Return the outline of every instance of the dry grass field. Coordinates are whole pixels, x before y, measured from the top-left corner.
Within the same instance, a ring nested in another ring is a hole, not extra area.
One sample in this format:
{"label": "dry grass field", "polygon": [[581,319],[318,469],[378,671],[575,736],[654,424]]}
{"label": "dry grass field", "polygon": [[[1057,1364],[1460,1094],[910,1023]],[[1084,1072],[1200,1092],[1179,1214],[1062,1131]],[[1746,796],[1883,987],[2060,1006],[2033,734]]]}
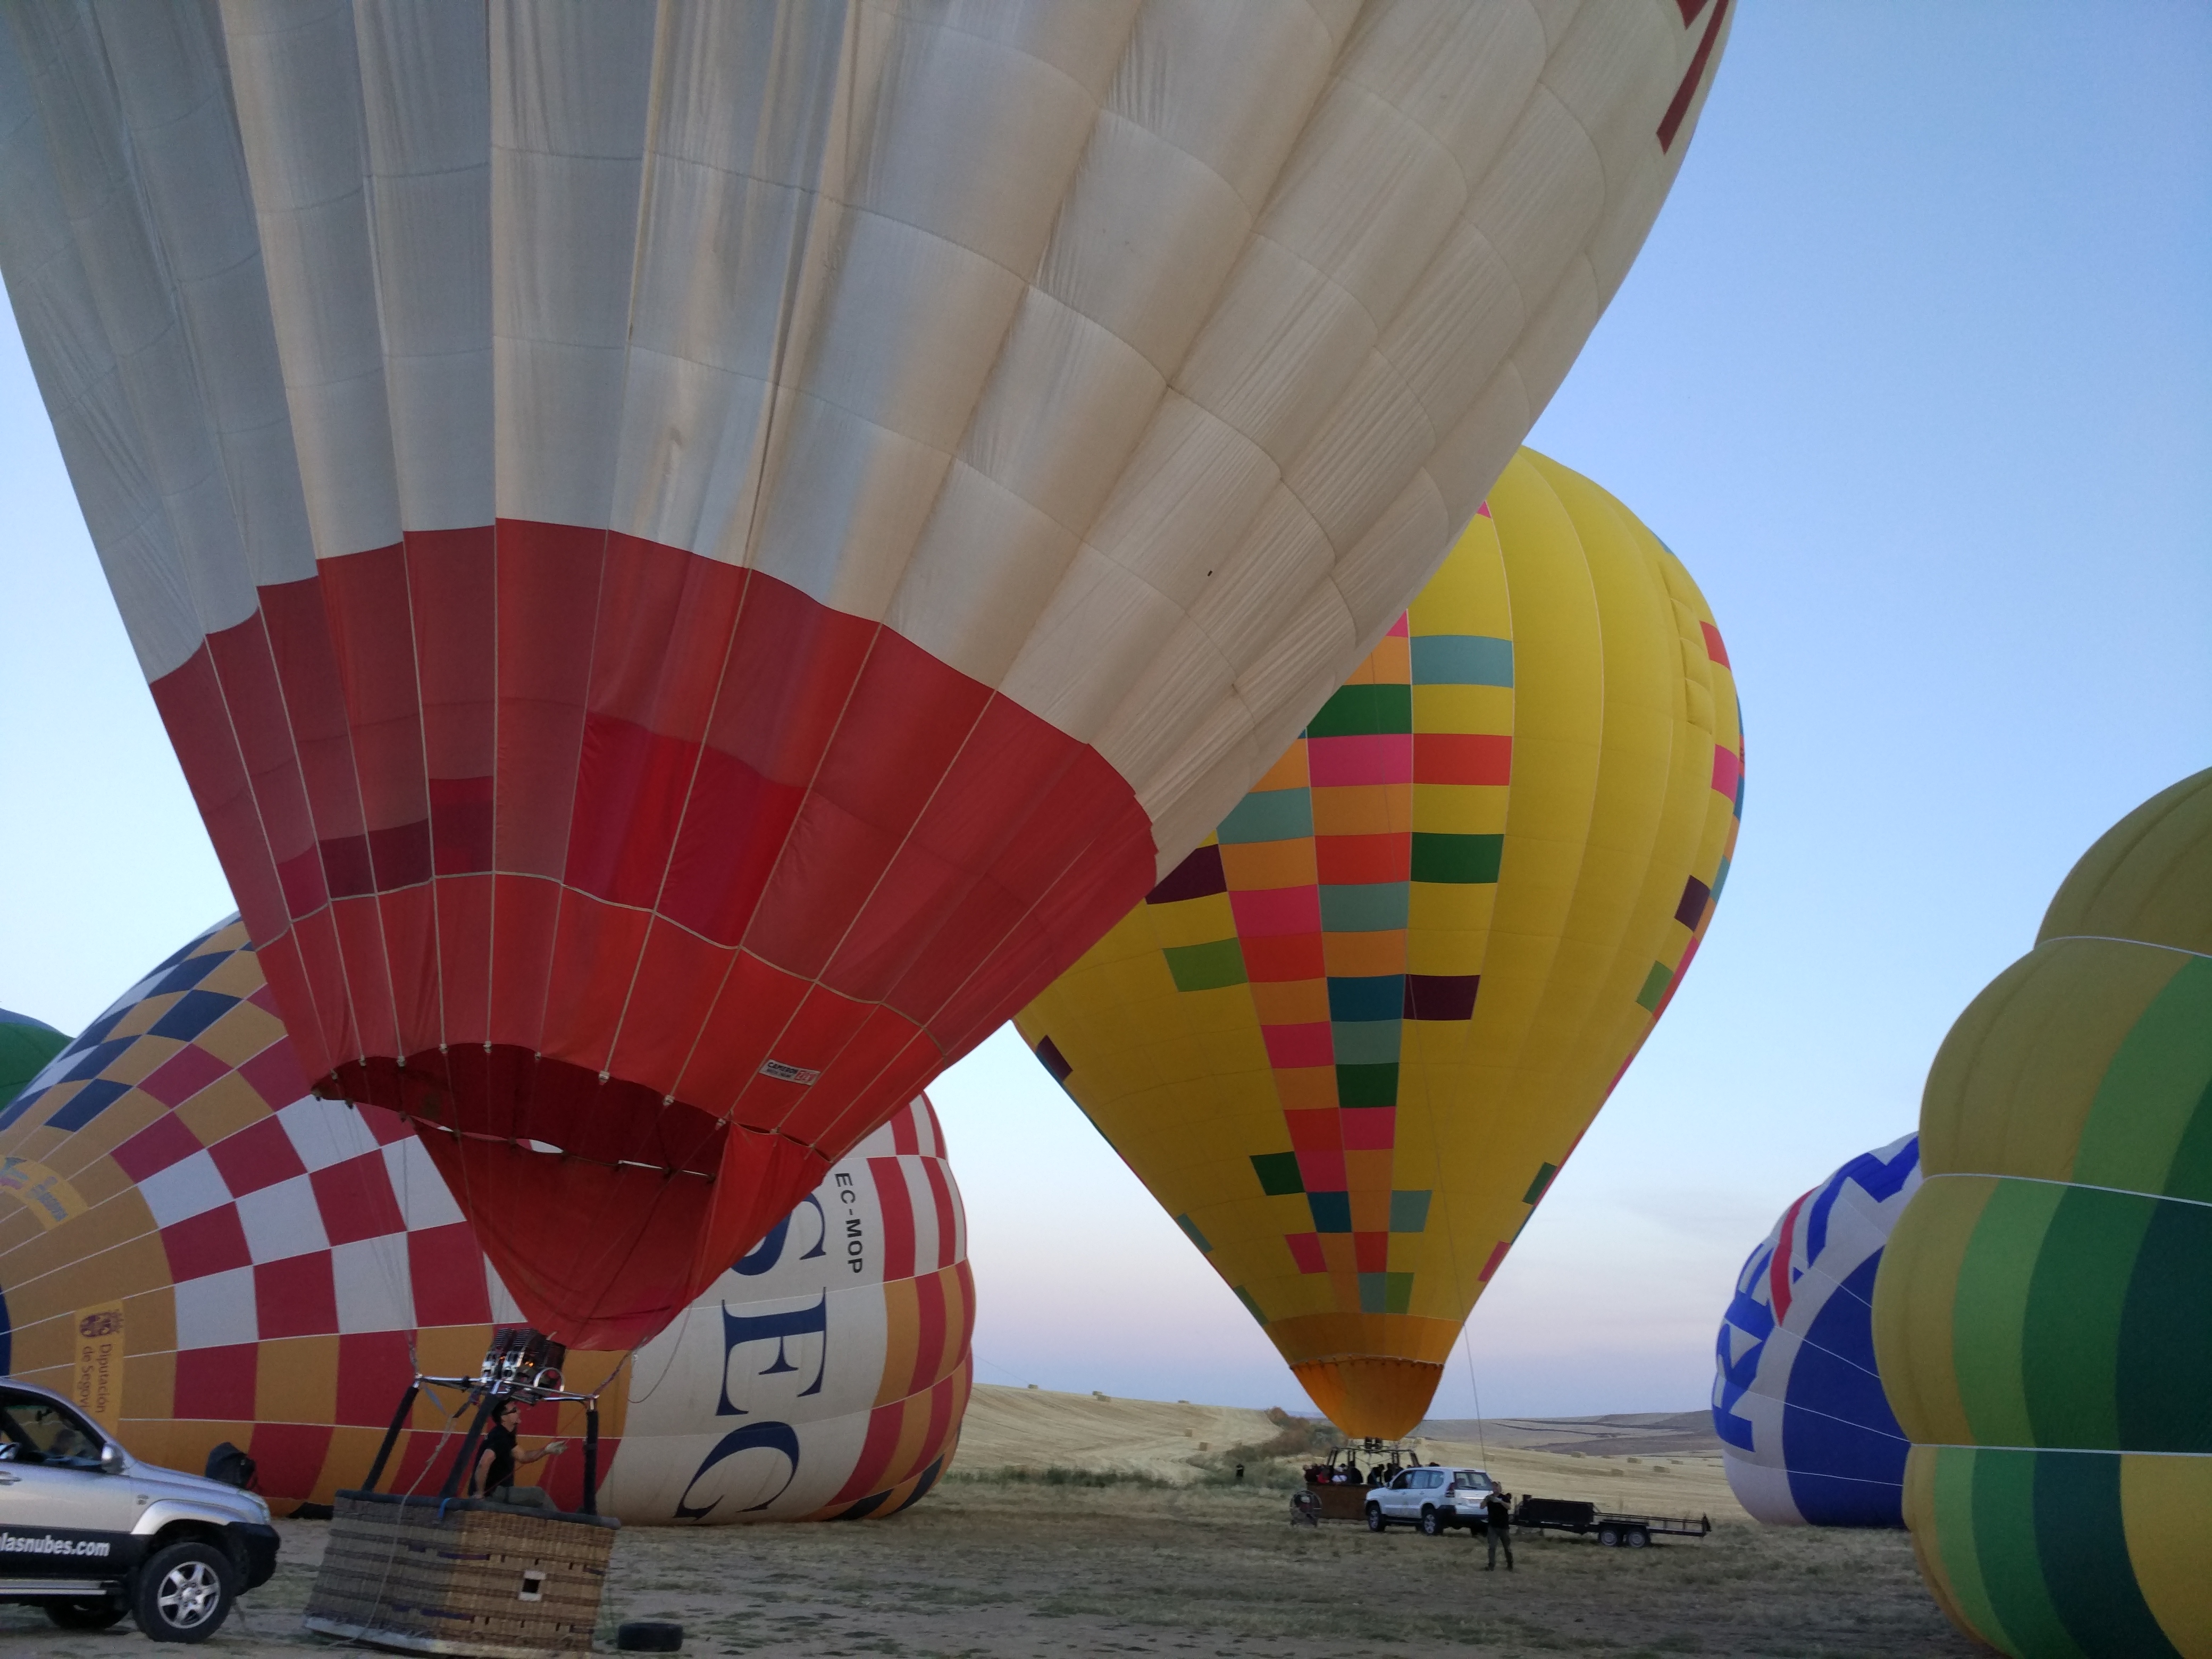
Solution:
{"label": "dry grass field", "polygon": [[[1584,1455],[1489,1445],[1488,1466],[1517,1488],[1648,1511],[1712,1515],[1713,1535],[1631,1553],[1563,1538],[1516,1540],[1517,1571],[1484,1573],[1482,1545],[1462,1534],[1431,1540],[1402,1529],[1376,1537],[1353,1525],[1290,1526],[1286,1491],[1250,1449],[1280,1431],[1261,1413],[1005,1389],[979,1392],[954,1477],[904,1516],[851,1525],[626,1530],[617,1541],[599,1646],[609,1650],[618,1620],[666,1617],[684,1623],[691,1656],[1028,1656],[1152,1654],[1324,1659],[1332,1656],[1695,1655],[1887,1659],[1978,1652],[1949,1628],[1920,1586],[1904,1535],[1761,1528],[1741,1516],[1709,1458]],[[284,1565],[205,1651],[210,1658],[285,1659],[337,1650],[297,1625],[324,1540],[320,1523],[285,1522]],[[0,1607],[0,1649],[12,1659],[113,1659],[145,1650],[129,1627],[93,1637],[55,1632],[32,1609]],[[1244,1483],[1225,1477],[1240,1446],[1249,1465]],[[1437,1440],[1437,1455],[1458,1462],[1456,1443]]]}

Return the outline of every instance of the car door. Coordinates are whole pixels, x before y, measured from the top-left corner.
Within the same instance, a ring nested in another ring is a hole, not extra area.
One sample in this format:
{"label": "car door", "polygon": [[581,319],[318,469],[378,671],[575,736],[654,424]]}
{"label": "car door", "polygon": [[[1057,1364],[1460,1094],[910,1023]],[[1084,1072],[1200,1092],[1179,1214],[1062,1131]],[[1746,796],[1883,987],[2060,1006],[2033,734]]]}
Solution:
{"label": "car door", "polygon": [[1384,1491],[1380,1500],[1385,1515],[1394,1519],[1407,1519],[1418,1514],[1417,1498],[1411,1487],[1414,1472],[1407,1470],[1396,1476]]}
{"label": "car door", "polygon": [[125,1561],[136,1508],[131,1481],[100,1469],[100,1456],[106,1437],[82,1416],[42,1395],[0,1386],[0,1580],[95,1580],[118,1573]]}

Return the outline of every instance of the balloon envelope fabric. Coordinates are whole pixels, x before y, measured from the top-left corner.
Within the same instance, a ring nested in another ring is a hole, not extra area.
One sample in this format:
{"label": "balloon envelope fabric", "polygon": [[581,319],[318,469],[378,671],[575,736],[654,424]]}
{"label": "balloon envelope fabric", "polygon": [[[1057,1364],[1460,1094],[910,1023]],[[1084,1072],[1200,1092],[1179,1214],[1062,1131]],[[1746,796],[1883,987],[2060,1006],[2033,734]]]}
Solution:
{"label": "balloon envelope fabric", "polygon": [[1741,809],[1742,744],[1732,671],[1710,611],[1681,564],[1613,497],[1569,469],[1524,450],[1402,620],[1209,840],[1017,1018],[1026,1041],[1268,1331],[1317,1405],[1348,1435],[1397,1437],[1422,1418],[1466,1313],[1680,983],[1725,880]]}
{"label": "balloon envelope fabric", "polygon": [[[1519,0],[1319,7],[1093,3],[956,9],[825,4],[179,6],[127,29],[70,0],[32,0],[0,32],[0,262],[80,500],[148,680],[310,1078],[440,1128],[427,1145],[532,1322],[574,1344],[629,1345],[665,1323],[866,1133],[1064,968],[1199,841],[1389,626],[1541,410],[1621,279],[1673,182],[1727,34],[1727,0],[1619,0],[1549,19]],[[622,1238],[556,1218],[623,1217]]]}
{"label": "balloon envelope fabric", "polygon": [[[495,1326],[519,1321],[517,1309],[417,1138],[395,1114],[310,1097],[238,922],[194,939],[106,1012],[0,1118],[0,1155],[16,1184],[0,1183],[0,1369],[70,1393],[143,1456],[194,1471],[226,1439],[258,1460],[259,1487],[282,1511],[359,1483],[413,1370],[473,1375]],[[927,1491],[956,1444],[969,1383],[973,1299],[959,1199],[930,1104],[921,1097],[864,1140],[693,1308],[635,1355],[571,1349],[566,1371],[585,1390],[603,1385],[603,1510],[634,1522],[714,1522],[888,1515]],[[417,1401],[388,1480],[400,1489],[435,1489],[459,1442],[434,1398]],[[568,1506],[580,1495],[580,1448],[524,1472]],[[580,1407],[526,1407],[525,1441],[581,1433]]]}
{"label": "balloon envelope fabric", "polygon": [[1888,1234],[1919,1184],[1917,1136],[1909,1135],[1849,1162],[1791,1205],[1745,1263],[1718,1335],[1712,1413],[1730,1486],[1742,1506],[1762,1522],[1901,1528],[1901,1490],[1909,1446],[1885,1398],[1875,1366],[1871,1321],[1873,1287]]}
{"label": "balloon envelope fabric", "polygon": [[2033,950],[1993,981],[1955,1022],[1930,1068],[1920,1121],[1924,1183],[1895,1228],[1875,1286],[1875,1331],[1881,1376],[1911,1442],[1904,1505],[1924,1577],[1954,1621],[2011,1655],[2212,1655],[2212,770],[2179,782],[2127,816],[2082,857],[2054,898]]}
{"label": "balloon envelope fabric", "polygon": [[12,1099],[69,1042],[68,1036],[33,1018],[0,1007],[0,1108]]}

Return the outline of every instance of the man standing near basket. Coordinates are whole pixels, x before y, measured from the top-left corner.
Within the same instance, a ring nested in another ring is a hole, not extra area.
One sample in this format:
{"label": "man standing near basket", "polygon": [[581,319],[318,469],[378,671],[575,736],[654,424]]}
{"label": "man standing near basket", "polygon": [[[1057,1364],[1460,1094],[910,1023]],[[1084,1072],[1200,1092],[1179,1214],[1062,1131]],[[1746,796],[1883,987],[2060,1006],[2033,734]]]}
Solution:
{"label": "man standing near basket", "polygon": [[481,1495],[496,1502],[512,1502],[516,1467],[540,1461],[566,1449],[566,1441],[554,1440],[539,1450],[519,1450],[516,1425],[519,1419],[519,1404],[510,1397],[498,1404],[470,1478],[469,1496]]}

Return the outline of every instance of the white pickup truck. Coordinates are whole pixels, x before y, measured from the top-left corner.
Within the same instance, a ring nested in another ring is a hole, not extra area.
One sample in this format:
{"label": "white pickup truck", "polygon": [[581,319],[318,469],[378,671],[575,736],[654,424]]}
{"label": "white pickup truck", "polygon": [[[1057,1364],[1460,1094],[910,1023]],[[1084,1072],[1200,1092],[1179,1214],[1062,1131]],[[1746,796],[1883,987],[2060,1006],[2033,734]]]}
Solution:
{"label": "white pickup truck", "polygon": [[1415,1525],[1426,1535],[1439,1536],[1455,1526],[1474,1528],[1483,1524],[1483,1504],[1494,1487],[1486,1471],[1465,1468],[1428,1467],[1406,1469],[1385,1486],[1370,1488],[1366,1495],[1365,1518],[1370,1531],[1382,1532],[1393,1524]]}
{"label": "white pickup truck", "polygon": [[0,1601],[37,1604],[63,1629],[102,1630],[133,1615],[145,1635],[157,1641],[202,1642],[222,1625],[235,1595],[265,1582],[274,1571],[280,1541],[261,1498],[217,1481],[140,1462],[64,1397],[28,1383],[0,1377]]}

